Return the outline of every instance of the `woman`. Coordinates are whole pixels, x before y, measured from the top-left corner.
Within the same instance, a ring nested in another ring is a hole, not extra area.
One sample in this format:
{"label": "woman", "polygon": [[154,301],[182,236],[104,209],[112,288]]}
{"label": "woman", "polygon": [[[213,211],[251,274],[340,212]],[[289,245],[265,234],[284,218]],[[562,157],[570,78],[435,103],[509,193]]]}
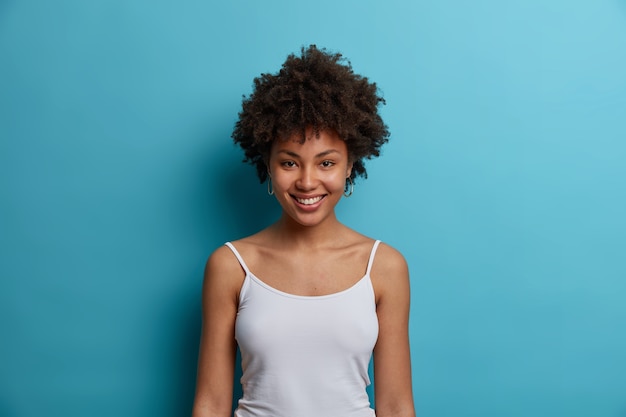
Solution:
{"label": "woman", "polygon": [[[362,161],[379,155],[380,148],[388,139],[389,133],[378,113],[378,105],[383,103],[375,84],[356,74],[342,57],[311,46],[303,49],[300,56],[290,55],[277,74],[264,74],[256,79],[253,94],[245,100],[233,133],[233,140],[243,148],[247,161],[255,165],[261,182],[268,181],[268,193],[274,195],[282,207],[282,215],[277,222],[253,235],[218,248],[207,261],[203,291],[203,321],[194,417],[231,416],[236,345],[241,349],[243,395],[235,412],[236,417],[359,417],[414,416],[408,336],[409,284],[407,265],[401,254],[389,246],[362,235],[341,224],[335,216],[335,207],[342,195],[351,196],[355,177],[367,175]],[[376,412],[371,408],[365,388],[370,383],[367,370],[373,352]]]}

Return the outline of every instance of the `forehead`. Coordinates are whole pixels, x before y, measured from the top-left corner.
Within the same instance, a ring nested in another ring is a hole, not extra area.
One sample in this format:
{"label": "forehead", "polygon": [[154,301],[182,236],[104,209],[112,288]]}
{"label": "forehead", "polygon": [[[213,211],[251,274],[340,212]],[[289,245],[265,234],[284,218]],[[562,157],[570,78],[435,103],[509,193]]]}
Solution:
{"label": "forehead", "polygon": [[302,133],[295,133],[283,140],[275,140],[273,144],[271,153],[275,154],[279,152],[284,151],[301,155],[316,154],[333,150],[338,152],[347,154],[347,146],[344,140],[342,140],[336,132],[329,130],[321,130],[317,136],[311,129],[306,131],[306,136],[303,141]]}

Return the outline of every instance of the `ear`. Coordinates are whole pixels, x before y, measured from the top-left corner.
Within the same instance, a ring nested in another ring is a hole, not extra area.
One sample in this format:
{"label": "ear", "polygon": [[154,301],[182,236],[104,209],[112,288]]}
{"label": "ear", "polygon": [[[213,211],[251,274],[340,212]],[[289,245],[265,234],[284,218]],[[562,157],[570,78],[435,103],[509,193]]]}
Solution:
{"label": "ear", "polygon": [[346,178],[350,178],[351,176],[352,169],[353,165],[353,162],[349,162],[347,167],[346,174]]}

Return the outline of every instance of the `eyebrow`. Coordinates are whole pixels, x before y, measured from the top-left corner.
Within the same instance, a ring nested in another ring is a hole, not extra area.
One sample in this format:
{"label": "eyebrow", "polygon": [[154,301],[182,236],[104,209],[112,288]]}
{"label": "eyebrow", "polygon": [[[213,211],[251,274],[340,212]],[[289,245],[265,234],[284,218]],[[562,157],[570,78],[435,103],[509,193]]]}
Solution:
{"label": "eyebrow", "polygon": [[[318,153],[315,157],[315,158],[319,158],[327,156],[330,154],[335,153],[341,153],[337,150],[333,149],[331,149]],[[276,153],[283,153],[295,158],[299,158],[301,156],[300,155],[292,151],[286,150],[280,150]]]}

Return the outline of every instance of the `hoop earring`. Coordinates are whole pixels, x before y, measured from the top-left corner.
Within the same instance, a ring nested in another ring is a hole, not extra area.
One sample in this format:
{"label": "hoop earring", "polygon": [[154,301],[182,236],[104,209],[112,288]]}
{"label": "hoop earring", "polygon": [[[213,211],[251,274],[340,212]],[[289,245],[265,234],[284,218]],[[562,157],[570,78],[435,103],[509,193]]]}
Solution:
{"label": "hoop earring", "polygon": [[346,197],[350,197],[353,193],[354,189],[354,184],[350,176],[346,180],[345,186],[344,187],[344,191],[343,195]]}
{"label": "hoop earring", "polygon": [[267,185],[267,189],[268,195],[274,195],[274,189],[273,191],[271,176],[268,175]]}

